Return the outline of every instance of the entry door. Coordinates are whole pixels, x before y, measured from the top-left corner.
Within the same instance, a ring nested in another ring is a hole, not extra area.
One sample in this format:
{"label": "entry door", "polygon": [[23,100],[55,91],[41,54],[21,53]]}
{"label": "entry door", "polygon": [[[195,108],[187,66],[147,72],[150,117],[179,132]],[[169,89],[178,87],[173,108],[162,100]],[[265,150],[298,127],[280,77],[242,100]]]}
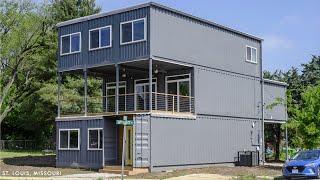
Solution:
{"label": "entry door", "polygon": [[131,126],[126,126],[126,154],[125,158],[126,162],[126,165],[132,165],[133,159],[133,127]]}

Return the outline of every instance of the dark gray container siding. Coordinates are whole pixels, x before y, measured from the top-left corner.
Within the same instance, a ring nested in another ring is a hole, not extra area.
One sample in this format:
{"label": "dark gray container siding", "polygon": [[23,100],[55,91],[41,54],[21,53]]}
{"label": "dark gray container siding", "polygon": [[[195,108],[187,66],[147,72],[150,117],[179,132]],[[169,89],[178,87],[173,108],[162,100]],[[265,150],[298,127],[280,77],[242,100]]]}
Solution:
{"label": "dark gray container siding", "polygon": [[[56,165],[58,167],[72,167],[95,168],[102,168],[102,162],[103,156],[102,157],[103,150],[87,150],[88,128],[104,128],[104,123],[103,119],[98,119],[92,120],[83,120],[61,121],[56,121],[57,142]],[[72,129],[74,128],[80,129],[80,150],[59,150],[59,129]]]}
{"label": "dark gray container siding", "polygon": [[[89,67],[100,66],[106,64],[111,64],[131,60],[140,59],[144,59],[149,57],[149,38],[150,40],[149,31],[149,21],[150,17],[149,12],[149,7],[142,8],[121,13],[89,20],[70,25],[59,27],[59,64],[58,71],[64,71],[76,69],[80,69],[85,67]],[[146,18],[147,34],[147,40],[145,41],[123,45],[120,45],[120,23],[141,18]],[[89,51],[89,30],[101,27],[107,26],[112,24],[112,47]],[[77,32],[81,32],[81,52],[73,54],[65,55],[60,55],[60,36],[68,34],[75,33]]]}
{"label": "dark gray container siding", "polygon": [[197,116],[197,119],[187,119],[168,117],[151,117],[151,163],[155,171],[165,167],[180,166],[187,166],[202,165],[220,163],[234,163],[238,151],[247,150],[255,151],[259,144],[259,140],[261,137],[261,123],[257,120],[234,118],[207,116]]}
{"label": "dark gray container siding", "polygon": [[[150,54],[154,56],[177,60],[183,62],[215,68],[247,75],[255,77],[261,77],[261,67],[260,50],[261,42],[255,39],[206,23],[194,19],[156,6],[152,6],[150,11],[151,17],[150,29],[151,41],[150,48],[151,46]],[[246,62],[246,45],[247,45],[257,48],[258,64],[255,64]]]}
{"label": "dark gray container siding", "polygon": [[[265,114],[264,116],[266,120],[277,121],[281,121],[286,120],[286,112],[285,105],[277,100],[279,98],[283,100],[285,100],[286,96],[286,86],[284,85],[280,85],[275,83],[265,82],[264,90],[265,104]],[[269,107],[275,103],[281,103],[271,108],[273,109],[267,108]]]}

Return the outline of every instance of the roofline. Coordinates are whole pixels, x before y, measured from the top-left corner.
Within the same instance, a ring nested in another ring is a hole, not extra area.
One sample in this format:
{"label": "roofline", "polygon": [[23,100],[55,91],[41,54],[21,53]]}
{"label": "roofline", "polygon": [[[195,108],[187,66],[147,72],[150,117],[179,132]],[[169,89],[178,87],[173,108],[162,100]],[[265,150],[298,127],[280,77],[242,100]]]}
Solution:
{"label": "roofline", "polygon": [[284,82],[276,81],[277,80],[264,79],[264,82],[266,82],[270,84],[275,84],[283,86],[288,86],[288,84]]}
{"label": "roofline", "polygon": [[147,2],[149,3],[145,3],[129,7],[111,11],[109,12],[101,13],[82,17],[62,22],[61,22],[55,25],[58,27],[60,27],[64,26],[94,19],[112,15],[125,12],[134,10],[146,7],[150,7],[153,6],[167,10],[190,18],[211,25],[221,28],[234,33],[260,41],[263,41],[263,39],[253,35],[236,30],[222,25],[218,24],[190,14],[162,5],[154,2]]}

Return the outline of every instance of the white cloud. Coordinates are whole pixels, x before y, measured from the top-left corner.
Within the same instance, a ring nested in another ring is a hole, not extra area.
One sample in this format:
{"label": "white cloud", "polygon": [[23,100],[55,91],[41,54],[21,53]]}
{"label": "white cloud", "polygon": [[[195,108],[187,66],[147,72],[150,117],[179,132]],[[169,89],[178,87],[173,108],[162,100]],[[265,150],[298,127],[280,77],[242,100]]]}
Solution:
{"label": "white cloud", "polygon": [[266,35],[268,36],[263,36],[264,42],[263,46],[270,49],[290,49],[294,47],[294,41],[291,40],[284,37],[283,37],[276,35]]}

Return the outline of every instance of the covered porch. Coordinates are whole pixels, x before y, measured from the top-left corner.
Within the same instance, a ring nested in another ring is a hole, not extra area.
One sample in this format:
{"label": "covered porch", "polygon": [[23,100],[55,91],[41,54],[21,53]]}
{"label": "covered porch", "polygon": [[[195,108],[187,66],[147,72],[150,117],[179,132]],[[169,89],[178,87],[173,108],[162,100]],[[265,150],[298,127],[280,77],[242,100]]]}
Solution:
{"label": "covered porch", "polygon": [[[58,117],[83,116],[107,116],[127,114],[146,113],[172,114],[185,115],[194,115],[194,71],[192,66],[168,60],[160,59],[144,59],[135,61],[123,62],[115,64],[109,64],[97,67],[89,67],[72,71],[71,73],[83,76],[83,98],[79,99],[68,98],[70,96],[61,96],[61,91],[62,72],[58,72]],[[88,90],[88,79],[93,78],[101,80],[101,87],[97,87],[96,94]]]}

